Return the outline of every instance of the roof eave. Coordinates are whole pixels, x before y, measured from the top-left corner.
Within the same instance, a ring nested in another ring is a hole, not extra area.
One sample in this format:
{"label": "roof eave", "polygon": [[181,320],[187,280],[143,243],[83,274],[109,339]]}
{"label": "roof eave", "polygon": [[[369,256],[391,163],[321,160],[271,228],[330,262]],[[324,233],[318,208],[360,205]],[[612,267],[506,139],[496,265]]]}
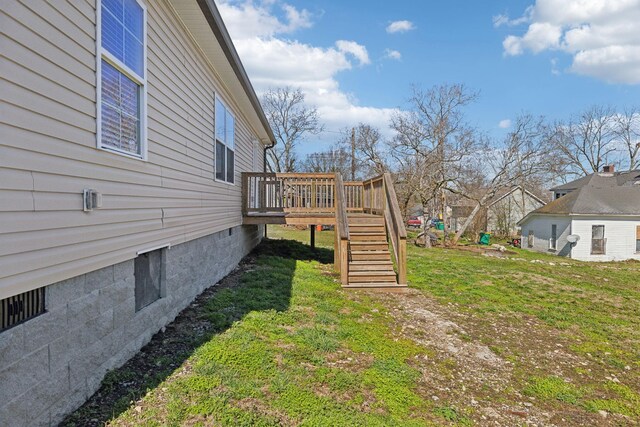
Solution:
{"label": "roof eave", "polygon": [[210,27],[222,49],[240,83],[256,112],[270,140],[271,144],[275,144],[276,140],[262,107],[237,52],[220,14],[218,9],[213,0],[196,0],[201,9]]}

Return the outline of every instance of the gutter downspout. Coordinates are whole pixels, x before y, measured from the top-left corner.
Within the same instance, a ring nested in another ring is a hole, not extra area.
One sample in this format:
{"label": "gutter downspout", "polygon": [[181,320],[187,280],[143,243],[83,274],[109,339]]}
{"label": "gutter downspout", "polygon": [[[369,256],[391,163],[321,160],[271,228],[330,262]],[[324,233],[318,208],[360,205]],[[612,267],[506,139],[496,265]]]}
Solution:
{"label": "gutter downspout", "polygon": [[275,141],[271,141],[271,144],[267,146],[264,147],[263,154],[263,172],[266,173],[267,173],[267,163],[268,165],[267,158],[267,150],[272,149],[276,144],[276,142]]}
{"label": "gutter downspout", "polygon": [[[272,149],[276,144],[276,140],[272,140],[270,145],[264,147],[263,152],[263,172],[267,174],[267,150]],[[267,232],[268,224],[265,224],[264,229],[264,238],[268,238]]]}

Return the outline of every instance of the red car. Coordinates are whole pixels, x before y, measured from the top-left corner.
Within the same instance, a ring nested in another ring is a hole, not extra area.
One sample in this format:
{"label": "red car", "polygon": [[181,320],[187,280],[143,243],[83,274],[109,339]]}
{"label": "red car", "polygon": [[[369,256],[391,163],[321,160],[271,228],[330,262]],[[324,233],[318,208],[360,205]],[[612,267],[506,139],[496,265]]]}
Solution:
{"label": "red car", "polygon": [[422,222],[421,221],[418,217],[414,216],[413,216],[408,219],[407,224],[410,227],[416,227],[418,228],[422,226]]}

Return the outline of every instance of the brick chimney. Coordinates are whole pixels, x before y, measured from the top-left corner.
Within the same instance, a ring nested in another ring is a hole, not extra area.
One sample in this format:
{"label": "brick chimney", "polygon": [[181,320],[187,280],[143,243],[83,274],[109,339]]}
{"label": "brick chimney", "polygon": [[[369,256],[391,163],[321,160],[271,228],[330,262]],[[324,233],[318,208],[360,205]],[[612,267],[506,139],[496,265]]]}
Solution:
{"label": "brick chimney", "polygon": [[603,166],[602,172],[605,173],[614,173],[615,171],[615,165],[611,164],[609,165],[607,165]]}

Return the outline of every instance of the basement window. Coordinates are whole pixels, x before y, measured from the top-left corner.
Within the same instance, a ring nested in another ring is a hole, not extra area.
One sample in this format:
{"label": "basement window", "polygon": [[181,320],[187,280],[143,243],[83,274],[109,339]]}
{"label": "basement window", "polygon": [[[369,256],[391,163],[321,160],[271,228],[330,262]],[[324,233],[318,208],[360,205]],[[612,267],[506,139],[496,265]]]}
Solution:
{"label": "basement window", "polygon": [[162,286],[165,274],[164,270],[163,253],[163,249],[158,249],[152,251],[140,254],[135,259],[134,264],[135,286],[135,308],[136,312],[151,304],[162,297]]}
{"label": "basement window", "polygon": [[637,226],[636,229],[636,253],[640,253],[640,226]]}
{"label": "basement window", "polygon": [[44,287],[0,300],[0,332],[22,323],[39,315],[45,313],[45,287]]}

